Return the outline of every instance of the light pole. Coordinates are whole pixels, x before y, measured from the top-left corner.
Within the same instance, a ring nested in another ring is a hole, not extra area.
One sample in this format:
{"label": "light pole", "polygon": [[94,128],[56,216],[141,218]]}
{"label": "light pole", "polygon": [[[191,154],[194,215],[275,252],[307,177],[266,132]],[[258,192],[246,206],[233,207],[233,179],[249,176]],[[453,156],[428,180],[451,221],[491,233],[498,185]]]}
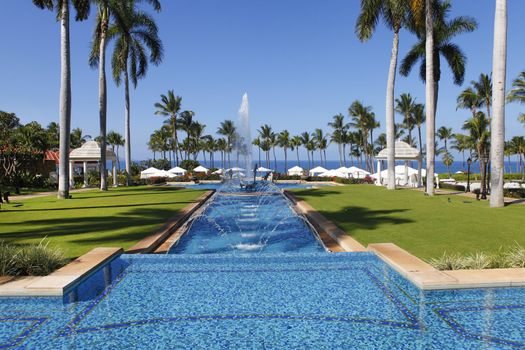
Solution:
{"label": "light pole", "polygon": [[486,200],[487,198],[487,164],[489,160],[489,157],[487,153],[485,152],[482,157],[483,161],[483,173],[484,173],[482,186],[481,199]]}
{"label": "light pole", "polygon": [[469,193],[470,191],[470,169],[472,161],[473,160],[469,157],[467,160],[468,169],[467,174],[467,181],[466,192]]}

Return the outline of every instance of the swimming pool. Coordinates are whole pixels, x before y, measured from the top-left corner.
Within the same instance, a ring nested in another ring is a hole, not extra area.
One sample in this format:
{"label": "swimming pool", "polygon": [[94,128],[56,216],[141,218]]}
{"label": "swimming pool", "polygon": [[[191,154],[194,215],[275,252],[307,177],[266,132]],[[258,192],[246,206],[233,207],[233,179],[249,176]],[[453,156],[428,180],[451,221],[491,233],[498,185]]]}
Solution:
{"label": "swimming pool", "polygon": [[304,219],[298,215],[289,207],[287,199],[280,193],[269,193],[261,195],[238,195],[217,193],[210,200],[203,213],[192,218],[188,231],[183,235],[179,242],[170,249],[169,253],[182,254],[238,253],[243,254],[287,252],[320,252],[325,250]]}
{"label": "swimming pool", "polygon": [[[325,183],[327,184],[321,183],[314,183],[316,184],[308,183],[274,183],[270,185],[277,189],[287,189],[304,188],[304,189],[316,187],[330,186],[333,184]],[[179,184],[173,185],[177,187],[182,187],[191,189],[208,190],[217,190],[224,186],[223,184],[219,183],[201,183],[197,184]],[[232,192],[232,188],[227,191]],[[236,190],[236,192],[240,192],[240,190]]]}
{"label": "swimming pool", "polygon": [[[424,292],[418,290],[371,253],[328,253],[237,255],[124,255],[112,262],[113,282],[95,298],[89,287],[79,293],[80,302],[64,304],[61,298],[3,298],[0,303],[0,347],[35,349],[78,348],[119,349],[184,348],[188,349],[265,348],[452,349],[474,349],[487,348],[508,349],[525,347],[525,289],[489,289]],[[100,285],[102,277],[99,273],[82,285],[87,286]]]}

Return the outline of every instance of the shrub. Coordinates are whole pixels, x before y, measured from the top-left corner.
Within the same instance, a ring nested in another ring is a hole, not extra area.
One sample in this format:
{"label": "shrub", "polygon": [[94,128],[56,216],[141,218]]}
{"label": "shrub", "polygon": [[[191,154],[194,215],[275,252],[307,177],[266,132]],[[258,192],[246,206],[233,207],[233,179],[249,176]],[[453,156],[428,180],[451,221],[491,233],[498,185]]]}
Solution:
{"label": "shrub", "polygon": [[437,269],[442,270],[473,269],[507,268],[525,268],[525,249],[517,243],[514,247],[508,250],[503,250],[500,248],[498,252],[492,253],[476,252],[476,253],[463,256],[456,254],[451,254],[445,253],[439,258],[430,259],[429,263]]}
{"label": "shrub", "polygon": [[525,248],[518,244],[516,244],[516,246],[506,253],[504,257],[506,265],[510,267],[512,267],[525,268]]}
{"label": "shrub", "polygon": [[34,244],[18,247],[0,241],[0,275],[23,276],[41,276],[46,275],[65,265],[67,261],[63,254],[60,250],[48,247],[48,243],[43,240],[38,244]]}
{"label": "shrub", "polygon": [[461,191],[464,192],[465,190],[465,186],[463,185],[453,184],[444,182],[440,182],[440,188],[444,189],[448,189],[457,191]]}
{"label": "shrub", "polygon": [[519,198],[517,199],[525,198],[525,189],[505,189],[504,191],[504,195],[505,197],[514,198]]}
{"label": "shrub", "polygon": [[277,177],[274,172],[274,178],[278,180],[301,180],[301,176],[297,175],[292,175],[292,176],[284,174],[279,174]]}

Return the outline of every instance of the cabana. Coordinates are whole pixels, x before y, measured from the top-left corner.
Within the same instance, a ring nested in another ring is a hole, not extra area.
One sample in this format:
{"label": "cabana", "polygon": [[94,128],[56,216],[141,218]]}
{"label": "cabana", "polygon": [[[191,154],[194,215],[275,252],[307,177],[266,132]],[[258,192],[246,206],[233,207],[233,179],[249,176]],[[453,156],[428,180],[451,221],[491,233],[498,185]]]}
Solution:
{"label": "cabana", "polygon": [[364,178],[368,175],[370,175],[370,172],[367,171],[354,166],[352,166],[348,168],[348,173],[351,177],[356,178]]}
{"label": "cabana", "polygon": [[184,176],[187,172],[186,170],[180,167],[177,166],[167,171],[169,176],[172,177],[177,177]]}
{"label": "cabana", "polygon": [[[403,177],[401,183],[403,185],[409,185],[409,180],[408,161],[418,161],[418,168],[417,175],[414,174],[417,178],[415,182],[417,187],[422,187],[422,156],[419,150],[409,145],[408,143],[400,141],[396,141],[395,144],[395,159],[396,161],[400,160],[405,161],[404,168],[404,172]],[[388,176],[383,176],[381,169],[381,161],[386,161],[388,157],[388,148],[384,148],[386,149],[381,150],[376,157],[377,163],[377,170],[376,185],[381,186],[383,183],[383,178]]]}
{"label": "cabana", "polygon": [[304,169],[298,166],[291,167],[293,168],[288,169],[287,174],[290,176],[302,176],[304,172]]}
{"label": "cabana", "polygon": [[211,174],[219,175],[222,175],[223,171],[223,169],[219,169],[215,171]]}
{"label": "cabana", "polygon": [[309,173],[310,176],[317,176],[323,173],[326,173],[328,170],[320,166],[319,166],[310,170]]}
{"label": "cabana", "polygon": [[204,167],[199,165],[199,166],[193,169],[193,172],[200,173],[206,173],[210,170]]}
{"label": "cabana", "polygon": [[151,177],[154,177],[156,173],[158,173],[160,170],[154,167],[151,167],[147,169],[140,172],[140,179],[147,179]]}
{"label": "cabana", "polygon": [[258,169],[257,167],[257,172],[263,173],[264,172],[273,172],[273,170],[263,167],[259,167]]}
{"label": "cabana", "polygon": [[[69,157],[70,188],[74,187],[74,181],[73,170],[75,163],[83,163],[83,170],[84,182],[83,187],[88,187],[88,165],[91,163],[100,164],[101,149],[97,141],[87,141],[79,148],[74,149],[70,152]],[[116,155],[111,148],[107,147],[106,150],[106,161],[111,161],[112,163],[113,186],[117,187],[116,160]]]}

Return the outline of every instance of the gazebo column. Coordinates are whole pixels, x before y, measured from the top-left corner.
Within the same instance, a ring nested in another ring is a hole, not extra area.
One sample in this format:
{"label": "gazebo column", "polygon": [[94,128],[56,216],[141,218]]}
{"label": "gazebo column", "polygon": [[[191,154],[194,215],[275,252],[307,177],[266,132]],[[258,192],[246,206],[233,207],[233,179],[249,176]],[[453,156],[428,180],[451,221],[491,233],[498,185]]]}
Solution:
{"label": "gazebo column", "polygon": [[381,174],[381,161],[379,160],[377,160],[377,168],[378,178],[376,180],[376,184],[377,186],[381,186],[382,185]]}
{"label": "gazebo column", "polygon": [[113,187],[117,187],[118,186],[117,175],[116,166],[116,162],[114,159],[112,162],[112,166],[113,182]]}
{"label": "gazebo column", "polygon": [[421,156],[418,160],[418,175],[417,186],[418,188],[422,187],[422,159]]}
{"label": "gazebo column", "polygon": [[404,184],[407,185],[408,185],[408,162],[409,164],[408,160],[405,160],[404,165],[405,166],[404,171]]}
{"label": "gazebo column", "polygon": [[70,188],[73,188],[74,186],[74,179],[73,166],[74,162],[72,161],[70,161],[69,164],[69,182]]}
{"label": "gazebo column", "polygon": [[88,174],[87,165],[87,161],[83,161],[83,170],[84,182],[83,186],[84,188],[88,187]]}

